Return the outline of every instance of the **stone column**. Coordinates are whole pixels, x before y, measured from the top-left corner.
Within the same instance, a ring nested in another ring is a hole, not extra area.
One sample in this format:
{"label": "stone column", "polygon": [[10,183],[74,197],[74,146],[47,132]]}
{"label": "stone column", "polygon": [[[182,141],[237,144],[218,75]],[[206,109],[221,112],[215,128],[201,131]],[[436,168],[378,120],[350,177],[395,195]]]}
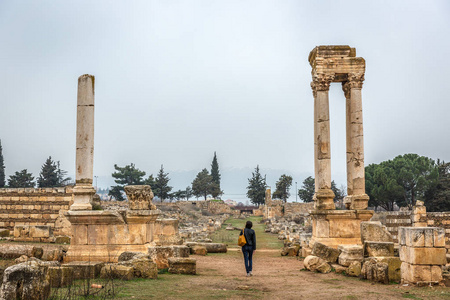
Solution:
{"label": "stone column", "polygon": [[329,100],[328,95],[330,83],[334,78],[334,74],[313,74],[313,80],[311,84],[314,96],[314,117],[315,123],[314,128],[315,134],[315,184],[316,192],[314,197],[315,201],[315,209],[321,210],[324,209],[335,209],[335,205],[333,201],[335,195],[331,189],[331,159],[330,136],[329,111]]}
{"label": "stone column", "polygon": [[70,210],[92,210],[91,202],[96,190],[92,187],[93,177],[93,165],[94,143],[94,89],[95,77],[91,75],[85,74],[78,78],[77,113],[76,151],[76,184],[74,188],[74,203],[71,205]]}
{"label": "stone column", "polygon": [[367,209],[369,197],[365,192],[365,179],[364,156],[363,129],[362,101],[361,92],[362,86],[364,79],[364,73],[350,73],[348,76],[348,81],[343,84],[343,88],[346,93],[347,103],[346,107],[347,115],[346,119],[347,119],[346,129],[347,135],[347,175],[348,195],[344,201],[349,209]]}

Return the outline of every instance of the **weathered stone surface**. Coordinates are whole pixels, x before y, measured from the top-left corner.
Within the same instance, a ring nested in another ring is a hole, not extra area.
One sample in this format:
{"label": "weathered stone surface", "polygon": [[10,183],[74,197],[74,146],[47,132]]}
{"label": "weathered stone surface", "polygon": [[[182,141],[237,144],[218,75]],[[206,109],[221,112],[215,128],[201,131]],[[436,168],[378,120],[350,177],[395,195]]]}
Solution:
{"label": "weathered stone surface", "polygon": [[337,249],[341,252],[339,256],[338,261],[340,265],[348,267],[351,263],[356,261],[357,262],[362,263],[364,257],[363,252],[363,247],[360,245],[340,245]]}
{"label": "weathered stone surface", "polygon": [[351,263],[350,264],[348,268],[348,274],[349,276],[358,277],[361,275],[361,263],[356,261],[355,261]]}
{"label": "weathered stone surface", "polygon": [[437,227],[399,227],[399,244],[410,247],[445,247],[445,229]]}
{"label": "weathered stone surface", "polygon": [[0,299],[12,299],[43,300],[47,299],[50,293],[50,285],[46,277],[45,269],[36,262],[31,261],[24,263],[18,264],[7,268],[4,273],[3,282],[0,293]]}
{"label": "weathered stone surface", "polygon": [[305,257],[305,258],[310,255],[311,255],[312,249],[308,247],[302,247],[301,250],[301,257]]}
{"label": "weathered stone surface", "polygon": [[189,247],[185,246],[158,246],[154,247],[148,247],[148,253],[153,260],[157,265],[158,269],[164,269],[169,268],[168,258],[173,257],[189,257],[190,252]]}
{"label": "weathered stone surface", "polygon": [[149,185],[130,185],[124,187],[127,198],[129,202],[129,209],[134,210],[152,210],[156,209],[156,206],[152,204],[152,199],[155,197]]}
{"label": "weathered stone surface", "polygon": [[331,264],[332,269],[334,269],[335,273],[342,274],[346,273],[348,272],[348,268],[340,265],[338,264]]}
{"label": "weathered stone surface", "polygon": [[49,267],[47,271],[47,275],[50,283],[50,286],[53,287],[58,288],[67,286],[71,284],[72,284],[73,278],[73,270],[72,268],[68,268],[57,266],[53,267]]}
{"label": "weathered stone surface", "polygon": [[55,237],[55,243],[60,244],[70,244],[70,242],[71,238],[68,236],[59,236]]}
{"label": "weathered stone surface", "polygon": [[104,262],[69,262],[71,263],[64,264],[63,267],[68,268],[72,268],[73,272],[73,279],[82,279],[91,278],[91,279],[95,278],[99,276],[101,270],[105,264]]}
{"label": "weathered stone surface", "polygon": [[128,267],[133,267],[134,273],[134,277],[139,278],[145,278],[156,279],[158,275],[158,269],[156,263],[154,263],[151,259],[147,258],[135,258],[133,259],[119,262],[118,264],[121,265],[130,266]]}
{"label": "weathered stone surface", "polygon": [[401,282],[401,263],[402,263],[399,257],[374,257],[368,259],[375,259],[377,263],[378,262],[386,263],[388,266],[388,275],[389,281],[400,282]]}
{"label": "weathered stone surface", "polygon": [[33,247],[32,250],[31,255],[36,258],[41,259],[44,253],[44,252],[43,248],[39,247]]}
{"label": "weathered stone surface", "polygon": [[134,275],[134,271],[133,267],[115,264],[105,264],[101,270],[100,275],[101,278],[110,279],[130,280],[132,279]]}
{"label": "weathered stone surface", "polygon": [[364,256],[368,257],[387,256],[394,256],[394,243],[392,242],[376,242],[366,241],[364,244]]}
{"label": "weathered stone surface", "polygon": [[371,281],[387,284],[389,283],[388,266],[388,264],[383,262],[378,262],[374,259],[370,259],[365,262],[364,263],[361,271],[362,277]]}
{"label": "weathered stone surface", "polygon": [[336,249],[327,246],[321,243],[316,242],[313,247],[312,250],[311,254],[319,257],[330,263],[335,263],[339,257],[340,251]]}
{"label": "weathered stone surface", "polygon": [[197,245],[190,248],[191,250],[191,254],[204,256],[207,255],[207,251],[206,247],[198,245]]}
{"label": "weathered stone surface", "polygon": [[28,261],[28,256],[24,255],[20,256],[20,257],[15,259],[14,262],[17,264],[23,263]]}
{"label": "weathered stone surface", "polygon": [[44,252],[42,258],[42,260],[47,261],[55,261],[62,262],[64,257],[65,253],[62,249],[53,249],[45,251]]}
{"label": "weathered stone surface", "polygon": [[186,244],[188,247],[192,247],[196,245],[202,246],[206,247],[207,252],[210,253],[226,253],[227,251],[227,245],[222,243],[206,243],[190,242],[186,242]]}
{"label": "weathered stone surface", "polygon": [[118,262],[121,262],[130,260],[138,258],[140,259],[145,258],[149,258],[149,255],[141,252],[133,252],[127,251],[121,253],[118,258]]}
{"label": "weathered stone surface", "polygon": [[400,259],[410,264],[419,265],[444,265],[447,263],[446,252],[446,248],[419,247],[421,248],[416,247],[400,246]]}
{"label": "weathered stone surface", "polygon": [[179,257],[172,257],[168,259],[169,266],[169,270],[168,268],[169,273],[180,274],[188,274],[195,275],[196,273],[196,259],[191,258]]}
{"label": "weathered stone surface", "polygon": [[281,251],[281,256],[298,256],[299,246],[291,246],[289,247],[284,247]]}
{"label": "weathered stone surface", "polygon": [[365,222],[361,222],[361,240],[363,244],[367,241],[378,242],[392,242],[394,241],[392,236],[387,229],[385,225],[384,227],[379,221],[367,221]]}
{"label": "weathered stone surface", "polygon": [[7,229],[0,229],[0,237],[9,237],[10,235],[10,231]]}
{"label": "weathered stone surface", "polygon": [[321,258],[313,255],[309,255],[304,259],[303,263],[306,269],[310,270],[311,271],[316,271],[322,273],[327,273],[331,272],[331,267],[328,263],[328,262]]}

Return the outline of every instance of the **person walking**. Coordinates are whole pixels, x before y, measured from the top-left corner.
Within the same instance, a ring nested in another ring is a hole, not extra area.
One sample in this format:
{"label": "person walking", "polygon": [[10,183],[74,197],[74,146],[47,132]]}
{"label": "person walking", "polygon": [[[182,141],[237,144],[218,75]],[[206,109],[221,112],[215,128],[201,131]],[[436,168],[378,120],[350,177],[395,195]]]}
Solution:
{"label": "person walking", "polygon": [[251,230],[252,226],[253,225],[251,221],[247,221],[244,229],[241,232],[239,236],[244,235],[246,241],[246,245],[242,246],[242,250],[244,257],[245,268],[247,273],[247,276],[252,276],[252,258],[253,254],[256,249],[256,237],[255,232],[252,228]]}

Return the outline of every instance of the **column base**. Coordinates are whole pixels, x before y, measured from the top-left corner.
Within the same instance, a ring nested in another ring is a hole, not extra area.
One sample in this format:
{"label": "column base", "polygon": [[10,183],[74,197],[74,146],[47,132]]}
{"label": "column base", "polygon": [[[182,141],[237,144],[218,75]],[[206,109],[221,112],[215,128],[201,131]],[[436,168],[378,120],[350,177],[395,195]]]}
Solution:
{"label": "column base", "polygon": [[358,244],[361,245],[361,232],[360,226],[361,222],[370,220],[374,212],[371,210],[314,210],[310,212],[313,225],[312,236],[310,243],[310,248],[315,244],[313,243],[319,242],[331,247],[336,248],[340,245]]}
{"label": "column base", "polygon": [[344,203],[347,209],[356,210],[363,210],[367,209],[368,205],[369,197],[367,194],[361,194],[357,195],[349,195],[345,197],[344,198]]}
{"label": "column base", "polygon": [[336,209],[334,201],[335,196],[334,192],[330,189],[319,189],[315,194],[313,197],[315,199],[314,204],[314,209],[319,210],[332,210]]}
{"label": "column base", "polygon": [[70,206],[70,210],[74,211],[87,210],[92,210],[92,206],[93,196],[94,196],[96,192],[92,185],[76,185],[73,189],[74,203]]}

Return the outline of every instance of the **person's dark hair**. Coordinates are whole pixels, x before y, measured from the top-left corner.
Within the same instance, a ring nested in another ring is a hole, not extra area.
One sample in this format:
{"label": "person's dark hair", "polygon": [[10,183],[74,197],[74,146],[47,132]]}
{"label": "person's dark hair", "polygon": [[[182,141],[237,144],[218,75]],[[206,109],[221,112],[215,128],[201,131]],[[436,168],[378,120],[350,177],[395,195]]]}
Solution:
{"label": "person's dark hair", "polygon": [[249,229],[251,229],[253,224],[252,223],[251,221],[247,221],[245,227]]}

